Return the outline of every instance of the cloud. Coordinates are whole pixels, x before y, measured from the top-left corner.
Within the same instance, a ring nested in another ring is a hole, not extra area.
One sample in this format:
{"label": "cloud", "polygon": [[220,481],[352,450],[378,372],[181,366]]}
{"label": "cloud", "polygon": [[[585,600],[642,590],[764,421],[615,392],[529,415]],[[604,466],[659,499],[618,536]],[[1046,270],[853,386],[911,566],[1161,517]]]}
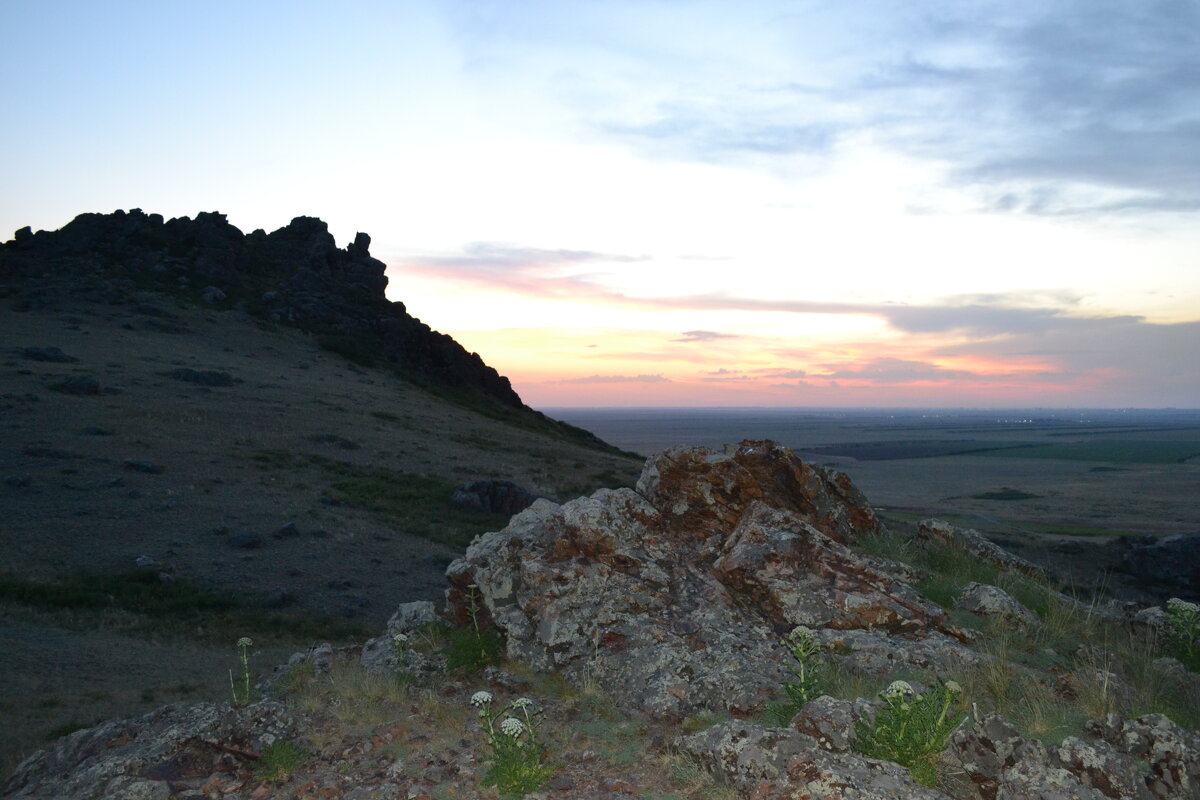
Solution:
{"label": "cloud", "polygon": [[887,357],[873,359],[865,363],[848,366],[827,365],[825,373],[817,377],[836,379],[849,379],[868,380],[874,383],[904,383],[916,381],[946,381],[979,378],[979,374],[964,370],[947,369],[932,363]]}
{"label": "cloud", "polygon": [[721,339],[729,339],[742,338],[738,335],[704,330],[694,330],[682,332],[681,337],[671,340],[677,342],[706,342]]}
{"label": "cloud", "polygon": [[623,383],[654,383],[671,382],[661,374],[645,374],[633,376],[619,375],[597,375],[544,382],[555,384],[600,384]]}

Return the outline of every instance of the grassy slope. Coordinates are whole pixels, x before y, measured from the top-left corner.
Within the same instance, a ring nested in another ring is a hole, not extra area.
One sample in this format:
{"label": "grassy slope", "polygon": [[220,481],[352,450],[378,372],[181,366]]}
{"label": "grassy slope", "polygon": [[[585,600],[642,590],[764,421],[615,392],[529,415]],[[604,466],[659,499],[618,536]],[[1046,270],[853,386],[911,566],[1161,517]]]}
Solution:
{"label": "grassy slope", "polygon": [[[299,331],[272,327],[236,312],[186,307],[169,297],[147,294],[138,307],[91,306],[6,314],[5,339],[15,347],[0,353],[0,388],[5,446],[0,453],[0,474],[28,476],[28,486],[3,485],[7,567],[0,571],[0,668],[8,677],[0,708],[13,723],[0,738],[0,771],[8,771],[18,753],[71,726],[146,710],[168,700],[224,696],[231,641],[244,634],[265,642],[264,663],[286,657],[287,650],[325,638],[351,642],[376,629],[400,601],[441,596],[443,568],[475,534],[504,527],[504,516],[466,512],[448,503],[454,485],[476,478],[507,479],[559,501],[602,487],[632,484],[641,461],[588,441],[586,434],[533,413],[500,408],[486,399],[429,391],[388,370],[356,366]],[[51,389],[66,377],[95,377],[101,394],[76,395]],[[60,363],[30,360],[20,352],[24,347],[59,347],[76,361]],[[169,374],[223,373],[230,378],[206,386]],[[259,535],[262,546],[243,550],[229,543],[241,531]],[[132,572],[138,555],[158,564],[140,574]],[[142,472],[125,461],[153,462],[162,472]],[[299,536],[274,536],[290,522]],[[167,587],[157,581],[161,570],[176,581]],[[187,332],[163,332],[163,323]]]}

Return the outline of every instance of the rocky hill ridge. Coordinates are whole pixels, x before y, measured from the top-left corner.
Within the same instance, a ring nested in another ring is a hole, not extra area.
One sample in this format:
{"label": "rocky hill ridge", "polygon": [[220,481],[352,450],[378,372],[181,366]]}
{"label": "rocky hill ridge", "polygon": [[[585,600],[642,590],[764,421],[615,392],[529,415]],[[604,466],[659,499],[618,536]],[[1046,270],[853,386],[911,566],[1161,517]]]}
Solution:
{"label": "rocky hill ridge", "polygon": [[324,221],[303,215],[277,231],[243,233],[218,211],[170,219],[136,209],[108,214],[84,213],[58,231],[17,230],[13,240],[0,245],[0,296],[14,296],[14,310],[40,308],[72,300],[127,303],[138,289],[164,291],[200,305],[238,307],[264,320],[298,327],[321,336],[326,346],[359,361],[391,363],[423,378],[451,388],[477,391],[510,408],[526,409],[510,382],[447,335],[439,333],[408,314],[404,304],[386,298],[385,264],[369,255],[370,237],[361,231],[345,249],[338,248]]}

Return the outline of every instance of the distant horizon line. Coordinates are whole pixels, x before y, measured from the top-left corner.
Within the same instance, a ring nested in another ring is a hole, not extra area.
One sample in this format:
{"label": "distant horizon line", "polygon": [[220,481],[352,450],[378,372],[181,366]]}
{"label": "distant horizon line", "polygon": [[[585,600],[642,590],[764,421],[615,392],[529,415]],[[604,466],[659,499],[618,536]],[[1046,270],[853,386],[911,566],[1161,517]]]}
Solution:
{"label": "distant horizon line", "polygon": [[1015,406],[993,407],[965,406],[829,406],[699,405],[692,406],[680,405],[548,405],[530,408],[540,411],[551,410],[609,410],[654,411],[684,410],[693,411],[729,411],[744,410],[767,411],[795,411],[799,410],[816,411],[947,411],[996,412],[1019,411],[1058,412],[1181,412],[1200,413],[1200,407],[1086,406]]}

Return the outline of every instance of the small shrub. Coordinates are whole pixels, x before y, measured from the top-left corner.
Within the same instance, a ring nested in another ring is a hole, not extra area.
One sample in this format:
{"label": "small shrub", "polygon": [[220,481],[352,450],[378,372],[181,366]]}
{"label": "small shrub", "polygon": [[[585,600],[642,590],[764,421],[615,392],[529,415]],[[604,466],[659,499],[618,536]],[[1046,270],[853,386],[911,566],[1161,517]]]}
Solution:
{"label": "small shrub", "polygon": [[1167,644],[1170,654],[1177,658],[1192,672],[1200,671],[1200,605],[1177,598],[1172,598],[1167,601],[1167,613],[1166,622]]}
{"label": "small shrub", "polygon": [[446,668],[451,671],[460,670],[472,675],[499,661],[500,639],[494,631],[481,629],[478,619],[479,608],[476,600],[477,588],[474,584],[468,588],[468,612],[471,622],[470,626],[451,630],[446,635]]}
{"label": "small shrub", "polygon": [[260,757],[253,770],[254,775],[258,780],[271,781],[284,780],[302,764],[308,757],[307,753],[289,741],[282,740],[263,747]]}
{"label": "small shrub", "polygon": [[857,751],[868,757],[892,761],[909,768],[914,780],[926,786],[936,786],[937,776],[934,759],[946,746],[948,738],[966,719],[966,715],[953,709],[963,691],[956,682],[938,679],[936,685],[919,695],[905,681],[895,681],[879,694],[884,704],[877,712],[873,721],[865,718],[856,725],[857,741],[853,744]]}
{"label": "small shrub", "polygon": [[543,788],[556,770],[554,766],[544,763],[545,748],[538,738],[538,729],[543,712],[528,698],[520,698],[495,711],[491,709],[492,695],[484,690],[473,694],[470,703],[479,709],[478,714],[492,754],[492,763],[484,775],[482,783],[486,786],[495,786],[503,798],[520,797]]}

